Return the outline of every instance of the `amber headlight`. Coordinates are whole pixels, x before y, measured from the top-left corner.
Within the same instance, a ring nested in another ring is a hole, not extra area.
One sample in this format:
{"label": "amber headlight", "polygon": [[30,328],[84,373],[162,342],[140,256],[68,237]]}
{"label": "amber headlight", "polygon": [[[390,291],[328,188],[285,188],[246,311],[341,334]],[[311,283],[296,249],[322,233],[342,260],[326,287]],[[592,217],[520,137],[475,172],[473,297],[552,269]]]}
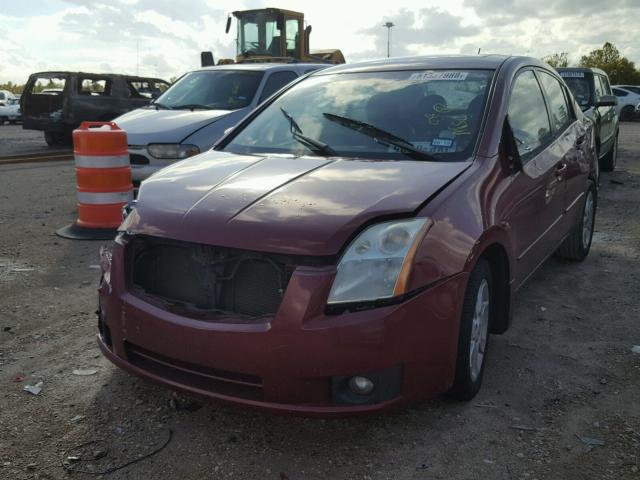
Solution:
{"label": "amber headlight", "polygon": [[329,295],[328,304],[334,304],[369,301],[390,298],[401,295],[405,292],[413,258],[418,245],[431,223],[427,218],[405,220],[397,220],[377,224],[367,228],[351,243],[338,263],[337,272]]}

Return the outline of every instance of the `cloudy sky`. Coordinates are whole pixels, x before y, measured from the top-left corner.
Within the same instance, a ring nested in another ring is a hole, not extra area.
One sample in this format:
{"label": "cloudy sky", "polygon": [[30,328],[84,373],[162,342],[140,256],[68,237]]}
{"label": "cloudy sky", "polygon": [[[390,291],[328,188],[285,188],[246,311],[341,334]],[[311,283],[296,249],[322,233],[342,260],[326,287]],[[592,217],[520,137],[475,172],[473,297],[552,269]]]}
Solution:
{"label": "cloudy sky", "polygon": [[393,1],[327,0],[312,2],[297,0],[266,2],[258,0],[110,0],[106,2],[91,2],[83,0],[48,0],[0,1],[0,81],[24,82],[31,72],[50,69],[139,74],[171,78],[199,66],[199,51],[212,49],[215,59],[234,56],[234,34],[224,34],[227,13],[234,10],[275,6],[304,12],[307,20],[313,26],[311,49],[341,48],[348,62],[386,57],[386,30],[381,23],[392,20],[396,25],[392,32],[392,55],[451,53],[475,54],[480,47],[483,53],[517,54],[541,57],[555,52],[568,51],[571,61],[610,40],[631,60],[640,65],[640,45],[635,34],[640,16],[640,0],[476,0],[399,0]]}

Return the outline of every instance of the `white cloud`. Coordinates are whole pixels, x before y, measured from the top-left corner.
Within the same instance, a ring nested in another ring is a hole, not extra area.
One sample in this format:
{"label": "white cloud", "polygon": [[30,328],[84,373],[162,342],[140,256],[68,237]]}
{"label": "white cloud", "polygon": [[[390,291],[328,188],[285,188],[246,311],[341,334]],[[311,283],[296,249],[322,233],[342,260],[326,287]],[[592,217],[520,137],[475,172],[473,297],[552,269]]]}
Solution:
{"label": "white cloud", "polygon": [[[311,49],[340,48],[349,62],[386,56],[386,30],[382,25],[386,20],[396,24],[392,32],[392,51],[393,55],[448,53],[476,53],[479,47],[485,53],[522,54],[540,57],[554,52],[567,51],[573,61],[609,40],[633,61],[640,64],[640,46],[633,35],[640,12],[639,0],[616,0],[603,9],[601,0],[563,0],[535,2],[523,0],[401,0],[393,3],[327,0],[312,3],[299,0],[281,0],[278,7],[305,12],[306,21],[313,26]],[[212,50],[216,59],[235,55],[235,35],[223,33],[227,14],[234,10],[271,6],[264,0],[194,0],[187,2],[168,0],[112,0],[107,3],[90,2],[86,0],[41,0],[14,5],[0,15],[0,36],[3,40],[3,61],[0,65],[0,81],[24,82],[30,73],[44,69],[102,71],[169,77],[177,76],[199,65],[199,51]]]}

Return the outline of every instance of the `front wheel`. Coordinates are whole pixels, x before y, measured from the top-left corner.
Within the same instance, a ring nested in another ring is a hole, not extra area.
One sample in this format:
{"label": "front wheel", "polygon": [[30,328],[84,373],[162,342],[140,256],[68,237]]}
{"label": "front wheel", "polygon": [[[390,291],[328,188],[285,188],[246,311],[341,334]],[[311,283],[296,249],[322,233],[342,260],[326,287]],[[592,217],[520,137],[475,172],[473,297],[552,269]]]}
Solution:
{"label": "front wheel", "polygon": [[489,330],[490,317],[493,306],[492,281],[490,266],[486,260],[481,259],[471,273],[465,294],[459,332],[455,379],[452,387],[448,393],[453,398],[464,401],[472,399],[478,392],[481,386],[485,366],[489,335]]}
{"label": "front wheel", "polygon": [[44,138],[48,146],[56,146],[60,145],[60,139],[59,135],[54,132],[49,131],[45,131],[44,134]]}
{"label": "front wheel", "polygon": [[571,234],[565,240],[556,252],[558,256],[571,260],[578,261],[584,260],[588,255],[592,241],[594,229],[597,204],[596,190],[594,185],[591,181],[586,192],[582,215],[579,223]]}

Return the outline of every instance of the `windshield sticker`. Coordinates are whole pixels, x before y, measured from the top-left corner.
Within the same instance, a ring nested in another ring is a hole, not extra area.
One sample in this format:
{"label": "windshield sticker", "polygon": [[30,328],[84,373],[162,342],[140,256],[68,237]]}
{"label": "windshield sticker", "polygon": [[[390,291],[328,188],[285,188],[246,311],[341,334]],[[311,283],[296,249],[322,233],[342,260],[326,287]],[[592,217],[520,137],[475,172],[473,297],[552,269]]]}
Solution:
{"label": "windshield sticker", "polygon": [[411,74],[408,80],[411,82],[421,82],[437,80],[463,81],[468,77],[468,72],[454,71],[426,71],[424,72],[418,72]]}
{"label": "windshield sticker", "polygon": [[566,78],[584,78],[584,72],[576,72],[566,71],[564,72],[559,72],[561,77]]}
{"label": "windshield sticker", "polygon": [[450,147],[454,144],[452,139],[440,138],[436,138],[431,141],[431,146],[436,147]]}

